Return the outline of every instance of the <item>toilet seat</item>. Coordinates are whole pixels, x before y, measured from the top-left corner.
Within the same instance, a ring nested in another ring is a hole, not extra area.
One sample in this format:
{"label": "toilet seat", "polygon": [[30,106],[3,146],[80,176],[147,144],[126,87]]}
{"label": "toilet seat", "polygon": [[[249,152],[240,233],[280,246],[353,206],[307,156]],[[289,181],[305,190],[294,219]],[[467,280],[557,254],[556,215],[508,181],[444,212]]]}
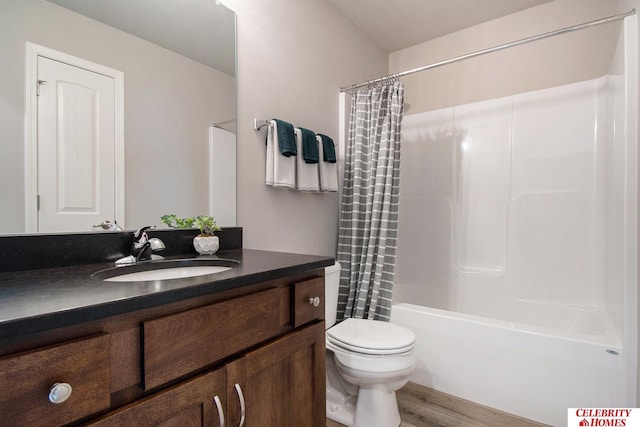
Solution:
{"label": "toilet seat", "polygon": [[360,347],[339,341],[327,335],[327,344],[331,344],[331,347],[336,347],[342,350],[361,354],[374,356],[378,355],[382,356],[389,355],[397,355],[404,354],[413,350],[416,344],[412,344],[408,346],[396,349],[373,349]]}
{"label": "toilet seat", "polygon": [[400,355],[412,351],[415,346],[415,335],[411,330],[391,323],[380,321],[350,318],[329,329],[326,334],[327,342],[346,351],[350,351],[367,355]]}

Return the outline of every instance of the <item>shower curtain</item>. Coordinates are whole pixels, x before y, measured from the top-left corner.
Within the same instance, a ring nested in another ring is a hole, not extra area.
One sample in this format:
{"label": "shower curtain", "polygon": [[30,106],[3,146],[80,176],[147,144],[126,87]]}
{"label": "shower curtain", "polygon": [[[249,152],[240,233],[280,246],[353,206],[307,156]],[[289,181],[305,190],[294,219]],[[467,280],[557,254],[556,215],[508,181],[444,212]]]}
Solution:
{"label": "shower curtain", "polygon": [[392,288],[394,279],[399,201],[401,129],[404,87],[401,82],[352,93],[351,109],[340,214],[337,260],[341,265],[340,288],[338,307],[338,319],[353,318],[365,318],[389,321],[391,311]]}

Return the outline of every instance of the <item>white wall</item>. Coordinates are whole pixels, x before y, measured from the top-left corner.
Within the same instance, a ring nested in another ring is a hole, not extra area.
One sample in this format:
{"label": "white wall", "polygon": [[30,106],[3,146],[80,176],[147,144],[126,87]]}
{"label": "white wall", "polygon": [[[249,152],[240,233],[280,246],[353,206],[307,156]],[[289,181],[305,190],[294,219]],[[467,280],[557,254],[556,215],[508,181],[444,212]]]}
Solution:
{"label": "white wall", "polygon": [[270,188],[265,185],[265,128],[260,132],[253,132],[252,121],[254,117],[262,119],[279,118],[338,139],[338,100],[340,87],[387,73],[388,56],[368,40],[327,0],[226,0],[224,4],[237,12],[238,36],[238,177],[238,224],[244,228],[244,245],[248,248],[314,254],[335,255],[337,239],[338,205],[337,194],[308,194],[287,190]]}
{"label": "white wall", "polygon": [[0,159],[0,233],[24,232],[23,145],[23,123],[25,94],[25,41],[31,42],[123,71],[125,84],[125,119],[126,227],[134,228],[147,224],[159,224],[161,214],[195,215],[208,212],[208,128],[211,123],[232,118],[235,114],[235,81],[233,77],[43,0],[0,0],[0,118],[0,145],[3,154]]}

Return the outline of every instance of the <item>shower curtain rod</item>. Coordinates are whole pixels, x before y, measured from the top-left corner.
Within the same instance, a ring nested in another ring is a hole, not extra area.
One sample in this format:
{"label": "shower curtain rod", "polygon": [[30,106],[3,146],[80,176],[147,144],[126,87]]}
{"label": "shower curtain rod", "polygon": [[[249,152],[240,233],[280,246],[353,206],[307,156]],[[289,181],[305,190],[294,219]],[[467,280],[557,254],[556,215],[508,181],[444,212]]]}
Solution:
{"label": "shower curtain rod", "polygon": [[463,55],[457,57],[398,73],[390,74],[386,76],[340,88],[340,92],[350,92],[361,87],[375,85],[387,82],[395,81],[404,76],[424,71],[490,53],[554,36],[579,30],[602,24],[608,23],[620,20],[630,16],[635,15],[636,11],[633,9],[628,12],[588,22],[565,28],[541,34],[500,45]]}

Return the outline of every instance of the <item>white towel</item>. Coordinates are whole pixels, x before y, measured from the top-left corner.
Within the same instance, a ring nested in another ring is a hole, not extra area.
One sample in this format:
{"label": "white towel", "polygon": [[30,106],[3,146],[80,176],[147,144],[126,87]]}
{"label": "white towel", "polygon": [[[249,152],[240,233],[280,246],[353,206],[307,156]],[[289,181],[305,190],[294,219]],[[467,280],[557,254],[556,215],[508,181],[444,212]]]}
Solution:
{"label": "white towel", "polygon": [[296,139],[297,151],[298,153],[296,163],[297,169],[296,174],[296,188],[300,191],[320,192],[319,178],[318,163],[306,163],[303,156],[302,133],[299,128],[294,128]]}
{"label": "white towel", "polygon": [[315,136],[318,143],[319,151],[319,175],[320,187],[321,191],[326,192],[338,192],[337,173],[337,163],[330,163],[323,160],[323,144],[322,140],[320,136]]}
{"label": "white towel", "polygon": [[271,120],[268,127],[267,142],[266,171],[266,175],[265,184],[275,187],[295,188],[296,170],[296,161],[295,156],[286,157],[280,153],[278,142],[277,126],[275,121]]}
{"label": "white towel", "polygon": [[266,185],[273,186],[274,184],[274,146],[277,146],[277,140],[278,139],[274,140],[273,135],[273,131],[272,129],[276,127],[271,121],[268,126],[266,145],[266,177],[265,181]]}

